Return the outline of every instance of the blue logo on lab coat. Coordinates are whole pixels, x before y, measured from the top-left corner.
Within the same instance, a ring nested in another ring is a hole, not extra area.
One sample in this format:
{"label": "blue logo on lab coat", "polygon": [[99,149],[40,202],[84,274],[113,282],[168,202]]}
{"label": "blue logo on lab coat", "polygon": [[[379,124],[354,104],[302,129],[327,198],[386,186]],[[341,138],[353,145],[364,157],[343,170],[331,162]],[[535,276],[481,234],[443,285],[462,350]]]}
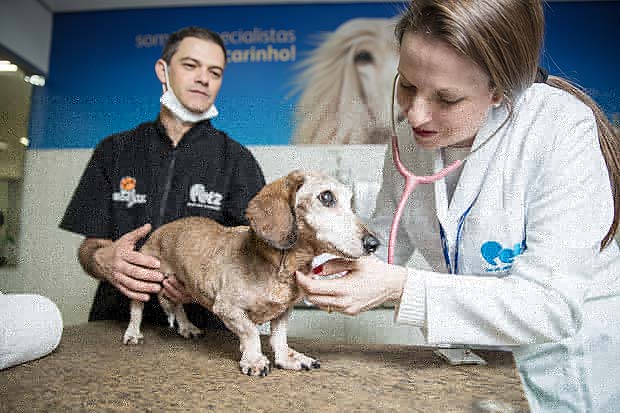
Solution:
{"label": "blue logo on lab coat", "polygon": [[512,248],[504,248],[498,241],[488,241],[483,244],[481,248],[481,255],[490,266],[486,270],[486,272],[501,272],[509,270],[512,266],[515,257],[521,254],[525,249],[525,242],[516,243]]}

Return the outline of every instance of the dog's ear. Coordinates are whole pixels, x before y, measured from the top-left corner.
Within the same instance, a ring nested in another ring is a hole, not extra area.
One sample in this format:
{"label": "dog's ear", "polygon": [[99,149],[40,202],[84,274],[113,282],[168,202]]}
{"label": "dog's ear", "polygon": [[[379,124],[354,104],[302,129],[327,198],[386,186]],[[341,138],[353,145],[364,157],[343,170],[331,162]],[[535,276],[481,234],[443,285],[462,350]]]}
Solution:
{"label": "dog's ear", "polygon": [[305,177],[302,171],[297,170],[284,177],[279,179],[267,185],[249,202],[246,212],[246,216],[253,231],[275,249],[285,250],[290,248],[297,242],[298,232],[294,210],[297,191],[304,181]]}

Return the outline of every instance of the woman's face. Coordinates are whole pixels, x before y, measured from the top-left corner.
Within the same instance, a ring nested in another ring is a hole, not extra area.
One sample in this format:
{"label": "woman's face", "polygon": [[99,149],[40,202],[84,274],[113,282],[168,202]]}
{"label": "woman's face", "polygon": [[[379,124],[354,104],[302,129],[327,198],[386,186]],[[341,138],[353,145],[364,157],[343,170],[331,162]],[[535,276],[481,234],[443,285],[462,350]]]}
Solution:
{"label": "woman's face", "polygon": [[429,35],[407,32],[403,37],[400,50],[400,57],[398,69],[399,75],[397,83],[397,102],[413,131],[418,146],[428,149],[445,147],[454,145],[463,146],[471,145],[478,131],[485,120],[490,107],[501,102],[501,97],[495,96],[490,86],[490,77],[470,59],[460,54],[445,43],[435,39]]}

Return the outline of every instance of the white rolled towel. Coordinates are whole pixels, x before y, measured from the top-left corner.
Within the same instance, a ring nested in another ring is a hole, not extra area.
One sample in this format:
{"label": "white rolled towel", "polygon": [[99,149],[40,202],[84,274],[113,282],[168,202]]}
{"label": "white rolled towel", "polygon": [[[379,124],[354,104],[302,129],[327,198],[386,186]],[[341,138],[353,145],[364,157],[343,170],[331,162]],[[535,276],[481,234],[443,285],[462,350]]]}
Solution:
{"label": "white rolled towel", "polygon": [[33,294],[4,294],[0,293],[0,370],[42,357],[52,352],[58,345],[62,336],[63,326],[62,316],[56,304],[44,296]]}

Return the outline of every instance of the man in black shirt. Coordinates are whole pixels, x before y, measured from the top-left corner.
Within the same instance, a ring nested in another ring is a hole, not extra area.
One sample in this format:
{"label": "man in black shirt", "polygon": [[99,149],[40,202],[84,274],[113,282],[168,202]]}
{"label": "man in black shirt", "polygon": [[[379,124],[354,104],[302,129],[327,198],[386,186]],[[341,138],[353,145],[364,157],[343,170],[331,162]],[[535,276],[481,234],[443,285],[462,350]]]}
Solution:
{"label": "man in black shirt", "polygon": [[144,321],[167,323],[166,317],[157,300],[148,298],[163,289],[166,296],[175,303],[184,303],[190,321],[200,328],[223,328],[223,323],[208,311],[192,302],[184,287],[173,275],[166,278],[159,270],[158,260],[137,251],[150,231],[166,223],[185,216],[202,216],[211,218],[226,226],[248,225],[244,214],[248,202],[265,184],[261,169],[249,150],[212,126],[210,119],[218,114],[214,102],[221,86],[226,60],[225,46],[219,35],[204,28],[188,27],[171,34],[154,68],[163,89],[160,114],[157,120],[139,125],[134,129],[109,136],[98,144],[84,172],[59,227],[86,236],[78,251],[80,263],[87,273],[100,280],[89,317],[90,321],[108,319],[129,320],[129,298],[145,302]]}

